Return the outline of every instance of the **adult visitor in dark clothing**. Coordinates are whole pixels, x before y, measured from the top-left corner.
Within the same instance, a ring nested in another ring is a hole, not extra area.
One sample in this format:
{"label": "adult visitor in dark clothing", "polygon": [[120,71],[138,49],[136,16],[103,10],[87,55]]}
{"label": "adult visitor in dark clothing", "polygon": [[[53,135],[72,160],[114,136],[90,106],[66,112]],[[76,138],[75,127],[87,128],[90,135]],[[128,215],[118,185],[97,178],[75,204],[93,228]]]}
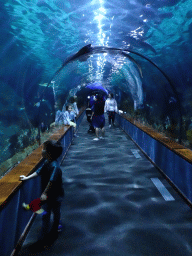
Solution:
{"label": "adult visitor in dark clothing", "polygon": [[[92,124],[95,129],[96,138],[93,139],[96,141],[97,141],[104,138],[105,130],[104,128],[105,124],[104,110],[105,102],[101,94],[96,96],[96,101],[94,103],[92,107]],[[101,136],[99,136],[99,132],[101,129]]]}
{"label": "adult visitor in dark clothing", "polygon": [[95,132],[95,130],[92,124],[92,110],[89,104],[89,101],[88,103],[88,107],[87,105],[86,112],[87,120],[89,123],[89,128],[88,133],[93,132]]}

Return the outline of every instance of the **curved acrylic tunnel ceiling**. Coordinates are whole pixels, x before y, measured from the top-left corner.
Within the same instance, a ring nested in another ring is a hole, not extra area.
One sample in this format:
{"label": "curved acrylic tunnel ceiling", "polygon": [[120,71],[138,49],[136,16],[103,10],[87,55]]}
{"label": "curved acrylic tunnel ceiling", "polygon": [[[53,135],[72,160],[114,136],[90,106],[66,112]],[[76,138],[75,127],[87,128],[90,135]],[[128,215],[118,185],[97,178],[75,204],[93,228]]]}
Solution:
{"label": "curved acrylic tunnel ceiling", "polygon": [[[55,99],[57,99],[57,94],[62,91],[62,87],[67,87],[70,91],[71,96],[73,96],[80,90],[90,84],[97,82],[101,84],[109,91],[113,91],[113,86],[118,86],[115,83],[115,77],[122,77],[124,80],[124,82],[118,85],[125,93],[130,92],[133,100],[139,105],[143,105],[143,95],[142,82],[141,80],[142,76],[142,72],[140,67],[134,59],[130,57],[126,57],[121,55],[121,51],[112,51],[113,54],[111,56],[109,49],[107,53],[99,54],[96,51],[96,55],[92,55],[93,53],[86,54],[81,52],[82,48],[78,53],[69,58],[56,73],[51,80],[54,85],[54,89]],[[74,76],[74,79],[70,80],[67,78],[70,76]],[[74,60],[81,60],[77,61],[74,65]],[[82,56],[78,56],[80,52]],[[51,84],[49,82],[48,86]]]}

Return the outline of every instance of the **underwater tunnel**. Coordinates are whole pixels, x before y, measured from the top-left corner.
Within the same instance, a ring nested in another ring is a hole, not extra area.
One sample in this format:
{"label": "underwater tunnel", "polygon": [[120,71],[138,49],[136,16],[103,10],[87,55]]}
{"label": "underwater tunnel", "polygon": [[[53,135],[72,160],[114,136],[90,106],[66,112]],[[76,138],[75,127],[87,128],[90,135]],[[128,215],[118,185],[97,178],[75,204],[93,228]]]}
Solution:
{"label": "underwater tunnel", "polygon": [[[185,251],[185,255],[190,255],[192,250],[192,242],[189,236],[192,198],[191,178],[192,146],[192,108],[191,69],[192,5],[191,0],[122,0],[121,2],[104,0],[95,1],[61,0],[2,0],[0,4],[1,35],[0,40],[0,166],[0,196],[1,200],[0,221],[0,238],[2,255],[9,255],[16,249],[23,255],[28,255],[25,246],[32,241],[40,224],[39,216],[31,212],[26,212],[21,208],[23,201],[29,201],[34,197],[38,197],[41,191],[39,178],[26,184],[18,179],[21,174],[27,175],[42,167],[43,160],[41,156],[42,144],[50,138],[62,141],[64,150],[60,160],[66,189],[66,206],[62,208],[63,215],[69,222],[58,243],[59,248],[69,255],[155,255],[175,255]],[[109,129],[106,116],[106,139],[97,143],[92,141],[94,134],[87,133],[88,127],[85,114],[88,98],[92,93],[100,93],[107,97],[109,93],[113,93],[120,111],[115,118],[117,127]],[[56,110],[65,110],[66,105],[72,102],[75,97],[79,111],[77,122],[79,138],[73,138],[72,127],[55,125]],[[175,200],[169,199],[162,202],[161,190],[166,191],[159,182],[163,183]],[[69,247],[62,245],[62,239],[67,239]],[[84,228],[80,220],[80,213],[85,224]],[[79,194],[79,198],[74,195],[73,189]],[[51,254],[57,249],[53,245]],[[147,221],[147,214],[152,219]],[[179,222],[177,227],[175,219]],[[160,224],[155,221],[155,216]]]}

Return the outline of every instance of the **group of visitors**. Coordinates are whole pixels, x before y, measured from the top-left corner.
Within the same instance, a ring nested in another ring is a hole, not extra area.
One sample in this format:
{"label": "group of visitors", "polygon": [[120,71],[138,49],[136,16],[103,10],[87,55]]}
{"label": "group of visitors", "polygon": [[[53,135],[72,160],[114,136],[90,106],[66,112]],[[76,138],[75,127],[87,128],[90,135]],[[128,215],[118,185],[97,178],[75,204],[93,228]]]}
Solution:
{"label": "group of visitors", "polygon": [[[90,96],[88,96],[88,105],[86,110],[87,120],[89,122],[90,126],[88,132],[94,132],[96,136],[93,140],[97,141],[104,138],[105,132],[105,118],[104,113],[107,113],[108,117],[109,127],[110,129],[112,125],[114,126],[115,117],[115,113],[119,112],[118,111],[117,103],[114,97],[113,93],[109,93],[107,100],[106,99],[102,94],[98,93],[99,94],[94,94]],[[71,99],[71,103],[68,104],[63,106],[62,110],[57,110],[55,120],[55,125],[68,125],[73,127],[74,129],[74,137],[78,137],[76,133],[76,117],[79,113],[78,107],[74,97]]]}
{"label": "group of visitors", "polygon": [[[53,140],[49,140],[43,144],[43,148],[42,155],[45,160],[44,166],[29,176],[21,175],[20,180],[24,181],[35,177],[41,175],[41,184],[43,192],[40,197],[40,201],[44,206],[45,211],[42,215],[42,226],[40,235],[38,241],[34,244],[33,244],[31,249],[35,251],[38,250],[42,250],[46,246],[50,245],[57,239],[59,230],[61,229],[60,219],[61,209],[61,202],[64,195],[64,191],[62,183],[62,172],[58,162],[58,158],[62,155],[63,149],[61,143]],[[105,102],[105,98],[100,94],[92,97],[92,101],[89,101],[89,107],[91,111],[90,116],[91,125],[94,127],[96,136],[95,140],[103,139],[105,132],[104,128],[105,124],[105,119],[104,112],[108,112],[109,126],[114,125],[115,114],[118,110],[116,101],[113,97],[113,93],[109,93],[109,97]],[[62,111],[58,110],[56,114],[56,124],[64,124],[76,127],[76,123],[75,119],[79,112],[77,106],[76,108],[76,103],[65,106],[66,110]],[[50,226],[50,222],[51,212],[53,212],[54,216],[52,228]],[[101,136],[98,135],[101,129]]]}
{"label": "group of visitors", "polygon": [[91,131],[95,130],[95,133],[96,137],[92,140],[98,141],[99,139],[103,139],[105,134],[105,128],[104,130],[105,124],[105,118],[104,114],[106,111],[108,115],[109,127],[110,129],[112,124],[114,126],[115,117],[115,113],[118,112],[117,102],[114,98],[113,93],[109,93],[108,98],[105,102],[105,97],[100,94],[94,95],[90,97],[89,96],[88,107],[86,111],[87,117],[88,122],[90,123],[90,127],[88,132]]}

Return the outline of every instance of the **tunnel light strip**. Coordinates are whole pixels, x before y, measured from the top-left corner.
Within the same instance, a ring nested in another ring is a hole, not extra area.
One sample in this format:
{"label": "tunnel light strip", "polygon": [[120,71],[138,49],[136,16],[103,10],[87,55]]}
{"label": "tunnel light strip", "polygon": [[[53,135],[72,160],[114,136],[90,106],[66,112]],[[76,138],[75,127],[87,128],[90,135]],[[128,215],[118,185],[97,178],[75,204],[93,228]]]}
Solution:
{"label": "tunnel light strip", "polygon": [[158,178],[151,178],[151,179],[153,183],[161,194],[165,200],[166,201],[173,201],[175,200],[171,194],[169,192]]}
{"label": "tunnel light strip", "polygon": [[131,151],[133,154],[137,159],[142,157],[140,155],[138,152],[139,150],[132,149]]}

